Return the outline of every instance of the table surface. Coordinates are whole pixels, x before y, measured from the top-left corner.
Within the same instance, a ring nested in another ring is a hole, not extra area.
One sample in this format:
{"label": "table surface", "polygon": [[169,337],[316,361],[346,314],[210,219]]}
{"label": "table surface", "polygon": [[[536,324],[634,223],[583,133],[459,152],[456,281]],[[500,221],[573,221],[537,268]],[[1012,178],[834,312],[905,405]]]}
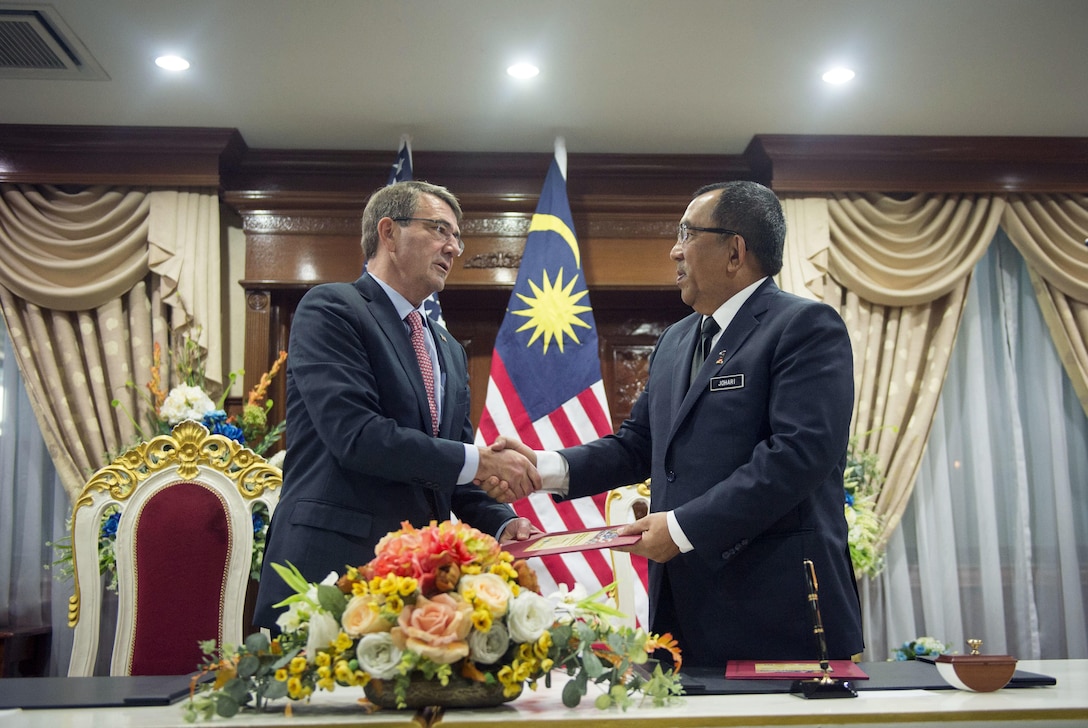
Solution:
{"label": "table surface", "polygon": [[[788,694],[686,696],[669,708],[639,707],[627,711],[595,709],[592,693],[575,709],[564,708],[559,694],[565,677],[554,674],[552,687],[528,691],[515,701],[492,709],[444,711],[439,725],[490,726],[517,723],[519,727],[631,728],[637,726],[796,726],[842,724],[861,727],[894,724],[920,728],[956,723],[957,728],[999,724],[1019,725],[1032,720],[1032,727],[1088,725],[1088,660],[1020,661],[1018,669],[1056,677],[1055,687],[1008,688],[988,694],[952,690],[866,690],[855,699],[807,700]],[[282,710],[255,714],[241,714],[230,720],[217,719],[203,724],[211,726],[406,726],[421,727],[414,711],[379,711],[368,715],[357,702],[362,692],[356,689],[340,689],[332,693],[318,693],[309,704],[293,704],[293,717],[285,717]],[[183,728],[182,702],[167,706],[82,709],[0,711],[0,728],[126,728]]]}

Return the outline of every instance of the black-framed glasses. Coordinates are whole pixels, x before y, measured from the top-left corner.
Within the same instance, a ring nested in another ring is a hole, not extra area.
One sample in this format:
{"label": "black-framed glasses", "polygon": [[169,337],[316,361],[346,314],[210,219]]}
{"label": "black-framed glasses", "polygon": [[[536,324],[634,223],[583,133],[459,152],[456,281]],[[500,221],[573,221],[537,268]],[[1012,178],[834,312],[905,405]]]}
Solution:
{"label": "black-framed glasses", "polygon": [[397,217],[391,219],[399,223],[419,222],[423,223],[446,242],[455,241],[458,247],[458,255],[463,253],[465,245],[460,233],[454,231],[452,225],[448,222],[444,220],[415,217]]}
{"label": "black-framed glasses", "polygon": [[677,235],[677,241],[682,245],[686,245],[691,238],[693,232],[707,232],[725,235],[741,235],[741,233],[730,229],[710,227],[701,227],[693,226],[684,222],[678,224]]}

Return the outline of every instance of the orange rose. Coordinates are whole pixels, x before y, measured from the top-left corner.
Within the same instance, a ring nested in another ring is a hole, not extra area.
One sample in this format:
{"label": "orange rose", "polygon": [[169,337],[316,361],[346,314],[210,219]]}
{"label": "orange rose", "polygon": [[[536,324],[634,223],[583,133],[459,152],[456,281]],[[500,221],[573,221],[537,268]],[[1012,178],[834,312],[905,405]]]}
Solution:
{"label": "orange rose", "polygon": [[440,594],[430,599],[420,596],[415,605],[407,605],[401,613],[398,622],[398,626],[393,628],[391,633],[394,643],[397,647],[415,652],[438,664],[450,664],[468,655],[469,649],[466,638],[472,626],[471,617],[473,607],[458,596],[450,594]]}
{"label": "orange rose", "polygon": [[374,598],[370,596],[355,596],[349,602],[345,609],[341,618],[341,625],[348,636],[354,639],[366,634],[389,631],[393,624],[381,617]]}

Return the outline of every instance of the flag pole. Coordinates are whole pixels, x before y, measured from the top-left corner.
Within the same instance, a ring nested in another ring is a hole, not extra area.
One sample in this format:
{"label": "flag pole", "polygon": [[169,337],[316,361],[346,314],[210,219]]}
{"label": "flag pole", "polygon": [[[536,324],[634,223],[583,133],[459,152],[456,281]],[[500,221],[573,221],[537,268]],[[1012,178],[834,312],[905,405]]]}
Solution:
{"label": "flag pole", "polygon": [[556,138],[555,145],[555,158],[564,180],[567,180],[567,152],[565,144],[565,138],[561,136]]}

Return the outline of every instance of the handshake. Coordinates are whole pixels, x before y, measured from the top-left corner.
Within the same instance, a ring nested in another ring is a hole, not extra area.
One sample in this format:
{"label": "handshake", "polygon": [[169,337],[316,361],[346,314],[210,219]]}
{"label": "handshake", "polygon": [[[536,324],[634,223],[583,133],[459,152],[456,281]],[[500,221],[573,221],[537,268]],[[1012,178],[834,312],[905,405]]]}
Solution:
{"label": "handshake", "polygon": [[500,436],[488,447],[480,448],[480,459],[478,469],[473,482],[495,500],[502,503],[511,503],[541,489],[542,481],[536,467],[536,453],[516,438]]}

